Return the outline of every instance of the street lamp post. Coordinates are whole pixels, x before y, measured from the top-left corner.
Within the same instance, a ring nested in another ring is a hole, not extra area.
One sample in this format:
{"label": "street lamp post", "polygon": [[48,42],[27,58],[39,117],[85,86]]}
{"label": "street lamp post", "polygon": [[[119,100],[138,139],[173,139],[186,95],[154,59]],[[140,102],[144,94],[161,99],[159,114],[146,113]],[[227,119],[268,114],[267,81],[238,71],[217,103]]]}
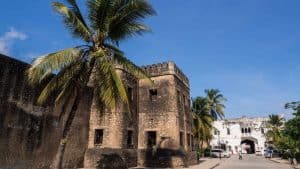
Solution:
{"label": "street lamp post", "polygon": [[219,159],[221,159],[221,150],[220,137],[220,131],[218,129],[218,145],[220,150],[219,155]]}

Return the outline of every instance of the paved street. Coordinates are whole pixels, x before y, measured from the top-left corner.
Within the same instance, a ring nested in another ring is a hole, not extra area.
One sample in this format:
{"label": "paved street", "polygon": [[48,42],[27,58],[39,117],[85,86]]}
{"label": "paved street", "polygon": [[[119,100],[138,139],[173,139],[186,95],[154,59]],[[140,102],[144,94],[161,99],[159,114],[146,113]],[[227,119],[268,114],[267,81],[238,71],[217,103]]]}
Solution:
{"label": "paved street", "polygon": [[277,163],[264,158],[265,157],[260,156],[250,155],[244,155],[243,158],[243,160],[238,160],[238,156],[233,156],[229,159],[221,163],[220,166],[219,166],[214,169],[291,169],[293,168],[286,164]]}

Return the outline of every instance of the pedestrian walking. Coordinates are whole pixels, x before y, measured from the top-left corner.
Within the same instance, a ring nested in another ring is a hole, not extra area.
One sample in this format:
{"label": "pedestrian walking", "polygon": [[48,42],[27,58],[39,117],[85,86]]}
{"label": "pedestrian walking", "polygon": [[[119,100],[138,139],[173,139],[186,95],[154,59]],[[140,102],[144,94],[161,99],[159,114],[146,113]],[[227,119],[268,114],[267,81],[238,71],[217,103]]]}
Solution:
{"label": "pedestrian walking", "polygon": [[242,160],[242,151],[239,151],[239,160]]}

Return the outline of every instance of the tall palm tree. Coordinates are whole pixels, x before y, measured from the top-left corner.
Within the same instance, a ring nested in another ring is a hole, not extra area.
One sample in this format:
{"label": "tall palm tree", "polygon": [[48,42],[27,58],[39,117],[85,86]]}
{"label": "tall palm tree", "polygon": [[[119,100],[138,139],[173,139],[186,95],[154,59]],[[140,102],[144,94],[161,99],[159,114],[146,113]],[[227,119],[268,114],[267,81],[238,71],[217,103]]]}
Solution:
{"label": "tall palm tree", "polygon": [[212,124],[213,120],[213,118],[210,114],[209,100],[207,98],[203,97],[195,97],[197,98],[193,99],[192,105],[192,109],[194,117],[194,124],[193,131],[195,135],[195,137],[199,140],[196,142],[200,143],[200,148],[202,151],[204,142],[208,143],[208,142],[211,138],[212,137],[211,130],[213,128]]}
{"label": "tall palm tree", "polygon": [[279,116],[280,115],[276,115],[272,114],[273,115],[269,115],[269,120],[267,122],[267,128],[269,128],[269,129],[266,134],[267,137],[270,141],[271,139],[273,143],[277,142],[280,138],[280,132],[283,126],[284,122],[284,118]]}
{"label": "tall palm tree", "polygon": [[[65,0],[66,4],[59,2],[53,2],[52,5],[55,11],[62,16],[64,25],[74,37],[80,39],[84,44],[51,53],[40,57],[35,60],[28,71],[28,80],[33,86],[42,83],[46,84],[39,96],[37,102],[41,104],[45,103],[49,97],[58,92],[58,94],[55,98],[55,103],[63,103],[61,115],[66,114],[67,118],[64,127],[59,147],[51,168],[62,169],[63,154],[68,140],[69,131],[82,95],[88,84],[93,84],[94,90],[94,96],[102,103],[109,108],[114,108],[119,101],[128,102],[126,90],[120,76],[116,71],[116,64],[121,66],[137,78],[148,78],[141,69],[125,57],[123,52],[118,48],[118,44],[125,39],[148,32],[151,29],[142,23],[143,19],[155,14],[155,12],[151,5],[145,0],[86,0],[87,10],[87,18],[81,13],[80,9],[75,0]],[[65,112],[67,104],[72,106],[70,112]]]}
{"label": "tall palm tree", "polygon": [[225,117],[224,110],[225,106],[223,104],[224,101],[226,101],[226,97],[225,99],[218,89],[206,89],[205,92],[209,101],[210,111],[211,116],[216,120],[219,118],[221,119]]}

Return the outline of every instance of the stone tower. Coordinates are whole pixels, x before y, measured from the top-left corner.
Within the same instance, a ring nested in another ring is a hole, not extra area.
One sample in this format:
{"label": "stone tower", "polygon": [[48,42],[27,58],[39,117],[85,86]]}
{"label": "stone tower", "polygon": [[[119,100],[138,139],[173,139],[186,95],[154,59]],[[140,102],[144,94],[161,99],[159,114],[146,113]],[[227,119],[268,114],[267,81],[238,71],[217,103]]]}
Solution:
{"label": "stone tower", "polygon": [[189,157],[197,157],[192,153],[193,137],[191,132],[192,118],[190,110],[190,99],[189,83],[188,79],[173,62],[165,62],[165,63],[150,65],[142,68],[149,76],[154,83],[149,83],[149,79],[136,79],[122,68],[118,68],[118,72],[127,88],[129,99],[129,110],[128,106],[120,102],[115,110],[109,110],[105,108],[100,108],[99,103],[95,98],[93,101],[90,112],[90,126],[88,148],[85,154],[84,168],[92,168],[97,165],[97,161],[108,154],[115,154],[123,159],[129,167],[141,166],[144,167],[175,167],[187,165],[194,161]]}
{"label": "stone tower", "polygon": [[[139,127],[138,148],[139,152],[138,159],[139,157],[138,164],[141,166],[149,166],[149,167],[157,165],[161,166],[165,163],[169,167],[176,167],[188,164],[187,159],[192,148],[193,142],[193,136],[191,131],[192,119],[190,108],[190,97],[189,80],[173,62],[164,62],[166,63],[155,64],[142,67],[146,73],[150,76],[154,84],[145,83],[145,80],[139,80],[139,101],[138,105],[139,115]],[[151,153],[155,154],[151,158]]]}

